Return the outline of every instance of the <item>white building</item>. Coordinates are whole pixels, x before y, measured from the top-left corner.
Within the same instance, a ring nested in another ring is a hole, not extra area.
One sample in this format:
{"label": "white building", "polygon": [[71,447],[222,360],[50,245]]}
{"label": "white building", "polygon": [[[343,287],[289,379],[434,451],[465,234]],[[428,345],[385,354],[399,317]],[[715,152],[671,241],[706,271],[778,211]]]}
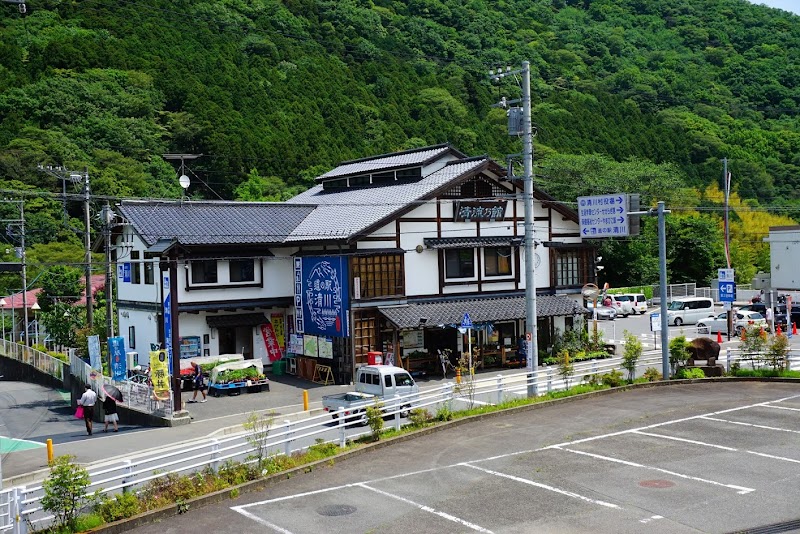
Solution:
{"label": "white building", "polygon": [[[134,350],[147,351],[150,343],[163,339],[163,288],[158,275],[172,266],[176,273],[177,321],[184,356],[238,352],[269,361],[262,325],[269,323],[286,350],[299,356],[298,372],[311,379],[316,364],[328,364],[338,381],[347,381],[355,365],[366,363],[369,350],[393,355],[396,362],[419,372],[435,370],[437,349],[449,349],[458,355],[468,342],[456,329],[467,312],[475,325],[473,341],[484,364],[512,364],[525,318],[522,184],[507,181],[505,170],[485,156],[469,158],[446,144],[346,162],[318,178],[316,186],[285,203],[183,202],[122,202],[117,211],[128,225],[116,241],[126,255],[118,259],[120,329]],[[580,287],[594,280],[594,248],[581,242],[577,214],[540,192],[535,193],[537,315],[540,351],[548,346],[556,330],[565,330],[584,312],[580,299]]]}

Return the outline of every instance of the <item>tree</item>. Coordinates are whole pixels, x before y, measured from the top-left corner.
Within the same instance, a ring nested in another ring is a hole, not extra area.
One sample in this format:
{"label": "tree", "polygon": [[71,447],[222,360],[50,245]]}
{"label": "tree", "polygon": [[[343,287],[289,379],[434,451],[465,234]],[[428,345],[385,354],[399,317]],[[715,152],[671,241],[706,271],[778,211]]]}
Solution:
{"label": "tree", "polygon": [[73,462],[75,456],[65,455],[55,458],[50,465],[50,474],[43,484],[44,495],[41,501],[43,509],[54,514],[56,527],[66,527],[70,533],[76,530],[76,520],[83,506],[93,501],[94,496],[86,493],[90,480],[88,470]]}
{"label": "tree", "polygon": [[637,364],[642,354],[643,349],[641,341],[627,330],[624,330],[624,343],[625,347],[622,359],[622,367],[628,371],[628,380],[632,382],[635,378],[635,373]]}
{"label": "tree", "polygon": [[82,277],[82,272],[78,269],[62,265],[52,267],[43,273],[39,279],[41,290],[37,297],[40,306],[43,313],[48,313],[52,311],[57,302],[72,304],[79,300],[85,288],[81,281]]}

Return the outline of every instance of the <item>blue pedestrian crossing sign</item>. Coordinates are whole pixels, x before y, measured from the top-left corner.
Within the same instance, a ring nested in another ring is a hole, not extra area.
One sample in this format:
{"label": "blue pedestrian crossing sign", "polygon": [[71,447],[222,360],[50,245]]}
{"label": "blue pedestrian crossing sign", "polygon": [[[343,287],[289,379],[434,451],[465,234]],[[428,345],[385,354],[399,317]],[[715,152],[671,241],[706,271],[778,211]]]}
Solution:
{"label": "blue pedestrian crossing sign", "polygon": [[719,292],[719,300],[722,302],[728,302],[732,303],[735,301],[736,289],[736,283],[729,281],[720,281],[718,286]]}
{"label": "blue pedestrian crossing sign", "polygon": [[462,319],[462,321],[460,327],[463,329],[468,329],[473,327],[473,325],[470,317],[468,313],[465,313]]}

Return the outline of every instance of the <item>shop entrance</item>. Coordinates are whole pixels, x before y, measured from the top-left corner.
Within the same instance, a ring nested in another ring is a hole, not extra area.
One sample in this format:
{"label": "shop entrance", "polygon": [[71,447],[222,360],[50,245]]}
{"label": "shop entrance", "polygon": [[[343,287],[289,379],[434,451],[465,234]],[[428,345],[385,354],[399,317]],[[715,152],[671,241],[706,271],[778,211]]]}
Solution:
{"label": "shop entrance", "polygon": [[245,359],[253,359],[253,342],[252,327],[246,326],[232,326],[230,327],[221,327],[218,329],[219,341],[219,354],[243,354]]}

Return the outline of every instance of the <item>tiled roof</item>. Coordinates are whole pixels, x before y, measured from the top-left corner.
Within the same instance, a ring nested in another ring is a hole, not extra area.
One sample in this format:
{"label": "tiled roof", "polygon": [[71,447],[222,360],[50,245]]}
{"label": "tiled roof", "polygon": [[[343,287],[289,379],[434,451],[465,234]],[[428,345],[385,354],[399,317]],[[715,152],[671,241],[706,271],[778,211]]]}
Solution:
{"label": "tiled roof", "polygon": [[[505,297],[419,303],[412,303],[402,306],[379,307],[379,311],[400,329],[419,328],[420,318],[426,318],[426,327],[433,327],[441,325],[459,325],[465,313],[469,313],[471,319],[474,324],[522,319],[526,317],[525,296]],[[569,296],[557,295],[539,295],[537,299],[537,317],[568,316],[576,313],[589,313],[586,309]]]}
{"label": "tiled roof", "polygon": [[334,178],[372,173],[412,166],[421,165],[453,149],[446,145],[436,145],[397,153],[377,156],[344,162],[330,171],[318,177],[316,181],[322,181]]}
{"label": "tiled roof", "polygon": [[473,236],[471,237],[433,238],[424,238],[423,241],[426,247],[433,249],[467,248],[488,247],[499,247],[518,246],[522,243],[523,237],[507,236],[495,236],[479,237]]}
{"label": "tiled roof", "polygon": [[289,205],[282,203],[206,202],[125,201],[117,207],[123,216],[149,247],[161,239],[176,239],[182,245],[221,245],[281,243],[315,207],[297,204]]}
{"label": "tiled roof", "polygon": [[488,158],[483,157],[456,161],[450,163],[418,181],[410,182],[399,181],[389,185],[329,190],[323,190],[322,185],[318,185],[287,201],[291,204],[317,205],[316,209],[292,232],[287,241],[300,241],[312,239],[344,239],[364,230],[417,201],[427,198],[430,194],[467,173],[477,170],[489,162]]}

